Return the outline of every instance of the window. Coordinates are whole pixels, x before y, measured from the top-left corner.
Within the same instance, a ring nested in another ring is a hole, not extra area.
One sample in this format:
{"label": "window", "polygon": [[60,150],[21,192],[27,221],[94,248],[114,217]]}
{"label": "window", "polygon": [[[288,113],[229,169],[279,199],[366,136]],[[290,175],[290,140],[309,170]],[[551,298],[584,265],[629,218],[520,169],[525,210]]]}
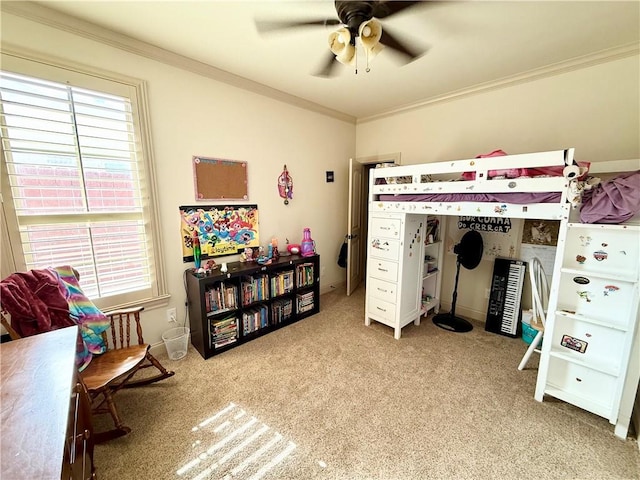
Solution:
{"label": "window", "polygon": [[18,65],[26,65],[48,75],[26,75],[19,69],[8,71],[4,54],[0,82],[0,129],[2,140],[4,185],[9,186],[3,204],[9,225],[9,237],[16,268],[22,270],[60,265],[71,265],[79,271],[84,292],[102,308],[147,300],[164,295],[159,266],[159,249],[152,211],[153,182],[148,165],[148,154],[143,147],[138,98],[140,86],[130,85],[52,66],[10,57]]}

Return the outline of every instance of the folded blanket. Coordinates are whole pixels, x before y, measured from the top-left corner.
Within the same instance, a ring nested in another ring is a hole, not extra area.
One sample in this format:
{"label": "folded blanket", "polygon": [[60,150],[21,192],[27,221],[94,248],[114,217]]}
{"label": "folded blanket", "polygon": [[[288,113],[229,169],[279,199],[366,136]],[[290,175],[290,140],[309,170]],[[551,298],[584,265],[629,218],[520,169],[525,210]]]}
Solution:
{"label": "folded blanket", "polygon": [[48,270],[31,270],[27,272],[18,272],[12,274],[0,282],[0,297],[3,309],[7,311],[11,316],[12,327],[22,336],[28,336],[74,325],[75,323],[70,319],[67,301],[60,291],[57,274]]}
{"label": "folded blanket", "polygon": [[76,366],[82,372],[90,362],[93,354],[103,353],[106,349],[100,334],[111,325],[107,318],[83,293],[71,266],[44,269],[34,269],[27,272],[17,272],[0,281],[0,297],[2,308],[10,314],[12,327],[23,337],[29,336],[75,325],[79,325],[79,333],[76,345]]}

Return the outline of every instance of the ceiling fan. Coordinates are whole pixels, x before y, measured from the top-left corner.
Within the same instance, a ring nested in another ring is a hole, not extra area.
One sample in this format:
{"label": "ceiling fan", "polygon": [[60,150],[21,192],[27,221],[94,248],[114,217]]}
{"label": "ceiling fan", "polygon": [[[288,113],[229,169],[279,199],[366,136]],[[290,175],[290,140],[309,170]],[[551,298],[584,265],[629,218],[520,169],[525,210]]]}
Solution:
{"label": "ceiling fan", "polygon": [[294,21],[256,21],[256,26],[259,32],[263,33],[292,28],[314,26],[341,26],[329,36],[329,54],[321,69],[314,75],[324,77],[331,76],[337,63],[354,66],[357,74],[357,41],[362,46],[366,56],[366,71],[369,72],[369,63],[385,46],[401,54],[408,63],[427,53],[425,49],[407,45],[390,32],[386,25],[383,29],[380,21],[412,7],[429,3],[424,1],[345,1],[335,0],[336,13],[338,18]]}

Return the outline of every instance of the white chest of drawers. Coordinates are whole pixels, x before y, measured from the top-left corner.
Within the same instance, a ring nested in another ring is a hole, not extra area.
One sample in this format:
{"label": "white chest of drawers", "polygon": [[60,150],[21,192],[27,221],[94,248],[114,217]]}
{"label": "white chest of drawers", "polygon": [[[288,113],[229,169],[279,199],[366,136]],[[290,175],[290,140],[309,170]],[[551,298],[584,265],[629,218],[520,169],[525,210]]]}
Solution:
{"label": "white chest of drawers", "polygon": [[419,326],[420,318],[421,290],[424,250],[424,233],[427,215],[371,213],[369,220],[366,290],[365,325],[369,326],[372,320],[394,328],[394,338],[399,339],[403,327],[412,322]]}

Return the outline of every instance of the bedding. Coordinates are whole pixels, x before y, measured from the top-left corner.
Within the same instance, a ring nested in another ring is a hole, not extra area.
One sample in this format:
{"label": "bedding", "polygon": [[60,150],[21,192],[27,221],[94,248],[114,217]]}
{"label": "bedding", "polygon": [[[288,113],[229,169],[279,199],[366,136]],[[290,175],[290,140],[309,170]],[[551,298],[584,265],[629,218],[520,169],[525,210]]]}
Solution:
{"label": "bedding", "polygon": [[[487,174],[489,179],[498,178],[510,178],[508,179],[548,176],[564,176],[564,167],[560,166],[549,166],[547,167],[538,167],[514,168],[495,170],[489,170]],[[580,170],[579,180],[584,180],[589,169],[590,162],[576,162]],[[501,150],[496,150],[488,154],[477,155],[476,159],[488,158],[500,156],[507,156],[508,154]],[[475,180],[475,172],[463,172],[460,176],[465,180]]]}
{"label": "bedding", "polygon": [[601,183],[590,190],[584,192],[580,212],[580,219],[582,223],[595,223],[618,224],[628,220],[640,212],[640,170],[622,173],[609,180]]}
{"label": "bedding", "polygon": [[516,204],[549,203],[556,203],[560,202],[561,196],[561,192],[515,192],[511,193],[462,193],[440,194],[382,194],[378,195],[378,201],[415,202],[498,202]]}

